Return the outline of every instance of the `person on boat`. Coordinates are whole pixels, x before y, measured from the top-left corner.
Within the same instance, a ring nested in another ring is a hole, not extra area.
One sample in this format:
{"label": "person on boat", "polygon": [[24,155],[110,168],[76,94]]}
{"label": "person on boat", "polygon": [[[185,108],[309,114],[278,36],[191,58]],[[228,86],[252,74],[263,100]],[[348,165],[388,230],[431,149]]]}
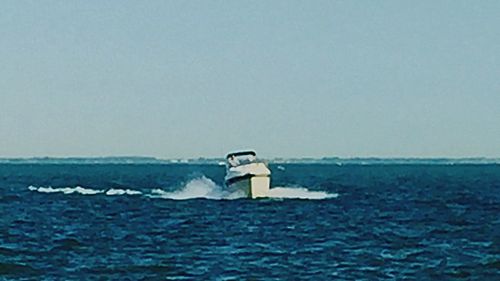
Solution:
{"label": "person on boat", "polygon": [[229,164],[233,167],[235,167],[239,165],[240,164],[237,158],[233,155],[228,159]]}

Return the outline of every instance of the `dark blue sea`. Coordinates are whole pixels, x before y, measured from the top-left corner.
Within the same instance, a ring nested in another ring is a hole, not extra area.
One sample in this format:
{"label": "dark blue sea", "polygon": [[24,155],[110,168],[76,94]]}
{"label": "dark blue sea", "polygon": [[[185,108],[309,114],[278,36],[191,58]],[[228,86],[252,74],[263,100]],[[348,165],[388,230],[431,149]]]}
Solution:
{"label": "dark blue sea", "polygon": [[273,190],[270,198],[253,200],[225,192],[222,183],[225,171],[223,166],[182,164],[125,165],[1,164],[0,169],[0,280],[500,280],[500,165],[359,165],[293,164],[271,165]]}

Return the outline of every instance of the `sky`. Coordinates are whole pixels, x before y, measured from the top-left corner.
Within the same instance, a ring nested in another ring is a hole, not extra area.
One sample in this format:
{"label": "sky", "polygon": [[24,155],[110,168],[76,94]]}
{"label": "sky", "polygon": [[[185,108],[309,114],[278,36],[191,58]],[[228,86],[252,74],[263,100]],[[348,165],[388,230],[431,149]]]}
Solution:
{"label": "sky", "polygon": [[16,1],[2,1],[0,12],[0,157],[149,156],[166,158],[221,157],[231,150],[254,149],[263,157],[500,157],[500,1],[216,1]]}

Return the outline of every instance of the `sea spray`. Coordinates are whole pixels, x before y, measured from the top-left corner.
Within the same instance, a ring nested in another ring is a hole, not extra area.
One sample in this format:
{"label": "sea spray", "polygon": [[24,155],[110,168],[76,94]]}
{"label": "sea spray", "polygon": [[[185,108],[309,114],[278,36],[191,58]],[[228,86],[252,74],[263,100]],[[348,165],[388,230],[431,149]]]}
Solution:
{"label": "sea spray", "polygon": [[220,186],[219,186],[209,178],[202,176],[203,177],[196,178],[190,181],[181,188],[180,190],[168,192],[161,189],[156,189],[152,190],[152,197],[159,197],[165,199],[182,200],[199,198],[212,199],[236,199],[244,197],[244,194],[241,192],[235,192],[231,193],[226,191]]}

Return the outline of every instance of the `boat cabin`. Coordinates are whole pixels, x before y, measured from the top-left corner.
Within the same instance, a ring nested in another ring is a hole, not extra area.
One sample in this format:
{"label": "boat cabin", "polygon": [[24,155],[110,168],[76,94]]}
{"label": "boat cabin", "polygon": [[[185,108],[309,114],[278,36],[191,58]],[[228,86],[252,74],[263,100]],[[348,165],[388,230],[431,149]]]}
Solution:
{"label": "boat cabin", "polygon": [[226,157],[226,163],[228,168],[254,163],[257,161],[256,157],[256,153],[253,151],[243,151],[241,152],[237,152],[228,154]]}

